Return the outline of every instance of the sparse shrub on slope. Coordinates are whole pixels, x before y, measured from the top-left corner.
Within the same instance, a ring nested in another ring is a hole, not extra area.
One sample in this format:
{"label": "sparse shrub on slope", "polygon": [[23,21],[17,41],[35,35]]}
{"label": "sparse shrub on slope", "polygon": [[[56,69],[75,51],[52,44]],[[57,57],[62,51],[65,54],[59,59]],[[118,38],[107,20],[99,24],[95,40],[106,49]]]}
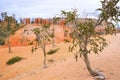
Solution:
{"label": "sparse shrub on slope", "polygon": [[13,57],[6,62],[7,65],[11,65],[22,60],[24,58],[17,56],[15,57]]}
{"label": "sparse shrub on slope", "polygon": [[57,52],[59,48],[55,49],[54,50],[52,49],[46,53],[49,55],[53,54]]}
{"label": "sparse shrub on slope", "polygon": [[4,45],[5,43],[6,42],[2,39],[0,39],[0,45]]}

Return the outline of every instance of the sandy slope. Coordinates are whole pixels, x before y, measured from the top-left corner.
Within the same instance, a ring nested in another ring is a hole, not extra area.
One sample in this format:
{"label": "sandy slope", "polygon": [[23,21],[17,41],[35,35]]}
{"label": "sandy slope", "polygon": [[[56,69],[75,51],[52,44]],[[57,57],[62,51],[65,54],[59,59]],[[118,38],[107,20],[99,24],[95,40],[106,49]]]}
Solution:
{"label": "sandy slope", "polygon": [[[2,73],[2,77],[1,75],[0,80],[93,80],[93,79],[89,74],[87,70],[83,61],[83,59],[79,59],[79,60],[77,63],[75,60],[73,55],[75,54],[71,53],[68,53],[68,44],[60,43],[59,44],[55,45],[61,49],[55,54],[47,57],[50,59],[52,58],[56,61],[53,63],[48,62],[48,67],[47,69],[43,69],[43,66],[42,61],[43,57],[42,54],[43,54],[41,49],[37,50],[36,52],[32,54],[30,50],[31,50],[31,47],[13,47],[13,52],[12,54],[8,54],[7,48],[4,48],[0,49],[0,76]],[[109,46],[101,53],[103,54],[95,55],[94,54],[90,55],[91,66],[92,64],[93,68],[103,72],[106,76],[107,79],[105,80],[120,80],[120,42],[120,34],[117,34],[117,36],[106,36],[107,39],[111,42]],[[5,64],[8,59],[12,57],[13,56],[20,56],[25,58],[27,58],[23,60],[10,66],[9,66]],[[50,44],[47,48],[47,50],[51,48],[51,46]]]}

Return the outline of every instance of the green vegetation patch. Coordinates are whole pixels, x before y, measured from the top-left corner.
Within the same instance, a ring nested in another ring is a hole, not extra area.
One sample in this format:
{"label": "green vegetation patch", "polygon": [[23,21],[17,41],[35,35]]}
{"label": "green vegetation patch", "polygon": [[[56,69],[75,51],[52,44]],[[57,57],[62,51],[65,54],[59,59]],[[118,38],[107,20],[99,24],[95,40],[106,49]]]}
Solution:
{"label": "green vegetation patch", "polygon": [[52,49],[46,53],[49,55],[56,53],[59,49],[59,48],[55,49],[54,50]]}
{"label": "green vegetation patch", "polygon": [[6,42],[2,39],[0,39],[0,45],[4,45],[5,43]]}
{"label": "green vegetation patch", "polygon": [[55,61],[55,60],[51,58],[52,59],[47,60],[52,63]]}
{"label": "green vegetation patch", "polygon": [[66,43],[69,43],[70,41],[66,39],[64,39],[65,44]]}
{"label": "green vegetation patch", "polygon": [[7,65],[11,65],[22,60],[24,58],[17,56],[15,57],[13,57],[6,62]]}

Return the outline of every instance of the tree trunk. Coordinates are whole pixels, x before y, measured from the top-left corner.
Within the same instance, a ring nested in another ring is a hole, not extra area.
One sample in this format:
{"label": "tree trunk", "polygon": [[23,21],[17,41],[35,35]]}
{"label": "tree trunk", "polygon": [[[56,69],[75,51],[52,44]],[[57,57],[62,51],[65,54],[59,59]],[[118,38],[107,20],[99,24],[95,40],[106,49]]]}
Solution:
{"label": "tree trunk", "polygon": [[10,43],[9,37],[8,36],[8,41],[7,42],[9,53],[12,53]]}
{"label": "tree trunk", "polygon": [[38,33],[36,33],[37,40],[39,48],[41,45],[41,39],[40,41],[41,37],[40,39],[40,34]]}
{"label": "tree trunk", "polygon": [[89,72],[93,77],[98,76],[103,78],[99,80],[104,80],[105,78],[105,76],[101,73],[97,71],[94,71],[91,67],[90,62],[88,56],[88,54],[84,54],[83,57],[84,55],[84,60],[87,68]]}
{"label": "tree trunk", "polygon": [[46,58],[47,60],[47,56],[46,52],[45,47],[42,48],[44,53],[44,58],[43,65],[44,63],[44,68],[47,68],[46,62],[47,64]]}
{"label": "tree trunk", "polygon": [[52,46],[54,47],[55,46],[53,37],[52,39]]}
{"label": "tree trunk", "polygon": [[52,38],[52,44],[53,48],[55,46],[54,42],[55,43],[54,41],[55,29],[53,25],[53,29]]}
{"label": "tree trunk", "polygon": [[94,75],[94,71],[92,70],[89,59],[87,54],[84,55],[84,60],[87,68],[90,74],[93,75]]}

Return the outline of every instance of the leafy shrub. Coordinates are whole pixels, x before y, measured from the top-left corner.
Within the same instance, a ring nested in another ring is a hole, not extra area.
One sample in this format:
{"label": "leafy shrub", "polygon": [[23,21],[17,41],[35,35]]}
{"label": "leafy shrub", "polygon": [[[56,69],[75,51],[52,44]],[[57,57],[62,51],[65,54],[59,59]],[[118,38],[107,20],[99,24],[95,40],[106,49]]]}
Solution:
{"label": "leafy shrub", "polygon": [[54,34],[53,33],[49,36],[52,38],[54,38]]}
{"label": "leafy shrub", "polygon": [[33,45],[33,42],[29,42],[29,45]]}
{"label": "leafy shrub", "polygon": [[5,43],[5,41],[1,39],[0,40],[0,45],[4,45]]}
{"label": "leafy shrub", "polygon": [[55,61],[55,60],[51,58],[52,59],[47,60],[52,63]]}
{"label": "leafy shrub", "polygon": [[65,44],[66,43],[69,43],[70,41],[66,39],[64,39]]}
{"label": "leafy shrub", "polygon": [[7,65],[11,65],[22,60],[24,58],[17,56],[15,57],[13,57],[6,62]]}
{"label": "leafy shrub", "polygon": [[31,51],[32,53],[36,51],[38,48],[37,46],[33,47],[32,47]]}
{"label": "leafy shrub", "polygon": [[59,48],[55,49],[54,50],[52,49],[46,53],[49,55],[53,54],[57,52]]}
{"label": "leafy shrub", "polygon": [[0,74],[0,78],[1,77],[4,75]]}

